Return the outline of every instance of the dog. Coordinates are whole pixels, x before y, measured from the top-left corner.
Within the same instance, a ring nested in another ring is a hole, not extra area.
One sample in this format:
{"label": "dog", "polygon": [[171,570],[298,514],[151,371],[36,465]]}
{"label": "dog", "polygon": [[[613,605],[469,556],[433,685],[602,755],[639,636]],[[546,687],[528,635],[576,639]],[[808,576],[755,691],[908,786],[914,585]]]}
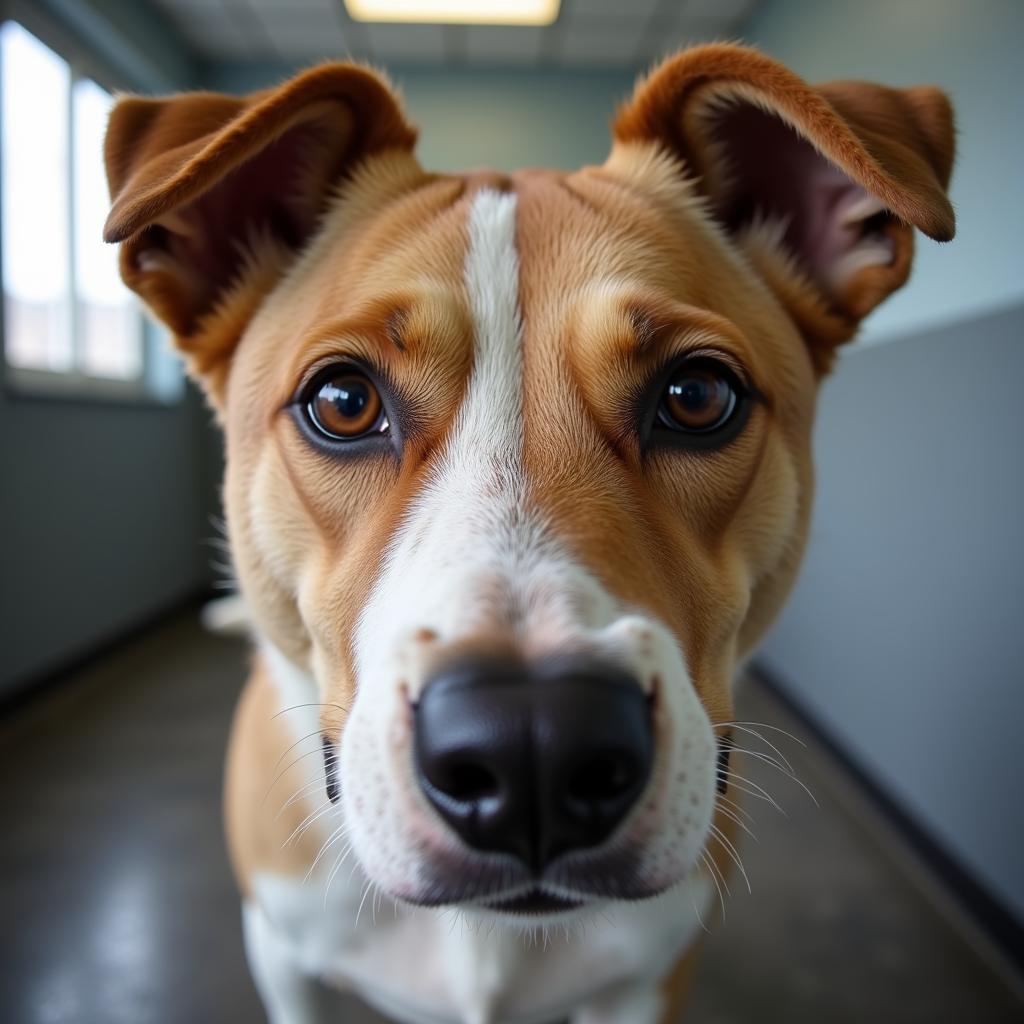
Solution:
{"label": "dog", "polygon": [[[113,204],[104,235],[119,245],[122,277],[171,330],[225,431],[227,459],[224,499],[234,562],[258,649],[234,722],[226,771],[226,821],[252,974],[273,1024],[320,1020],[316,990],[324,981],[409,1024],[522,1024],[568,1018],[575,1024],[653,1024],[678,1020],[715,890],[736,858],[731,680],[782,604],[802,558],[812,501],[811,431],[818,385],[866,314],[909,277],[915,228],[938,242],[952,238],[955,218],[946,194],[954,153],[951,106],[940,90],[839,82],[814,87],[756,50],[721,43],[680,51],[643,78],[614,118],[607,161],[575,172],[428,174],[413,156],[416,134],[386,78],[355,63],[328,63],[245,99],[200,92],[163,99],[121,97],[112,112],[104,150]],[[294,778],[287,801],[268,799],[285,766]]]}

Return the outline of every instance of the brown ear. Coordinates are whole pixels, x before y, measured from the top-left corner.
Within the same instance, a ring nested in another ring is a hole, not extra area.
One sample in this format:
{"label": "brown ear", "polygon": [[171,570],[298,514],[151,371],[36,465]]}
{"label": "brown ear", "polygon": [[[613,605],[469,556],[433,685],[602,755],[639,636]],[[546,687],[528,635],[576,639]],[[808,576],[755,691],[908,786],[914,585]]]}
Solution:
{"label": "brown ear", "polygon": [[776,290],[807,337],[820,344],[814,354],[821,369],[829,364],[832,346],[851,337],[863,317],[908,278],[913,248],[913,226],[939,242],[953,238],[954,214],[946,194],[954,153],[952,114],[947,98],[935,88],[892,89],[863,82],[833,82],[813,88],[775,61],[749,48],[717,43],[688,50],[668,59],[641,83],[615,118],[613,133],[619,143],[657,142],[682,160],[715,214]]}
{"label": "brown ear", "polygon": [[172,330],[180,347],[191,355],[191,368],[204,378],[215,399],[222,385],[230,353],[256,306],[315,229],[339,181],[363,157],[392,147],[410,151],[416,139],[387,83],[378,74],[354,65],[337,63],[313,68],[278,88],[240,98],[208,93],[185,94],[165,99],[122,98],[112,110],[105,142],[106,167],[113,204],[104,232],[107,242],[121,242],[121,273],[126,282]]}

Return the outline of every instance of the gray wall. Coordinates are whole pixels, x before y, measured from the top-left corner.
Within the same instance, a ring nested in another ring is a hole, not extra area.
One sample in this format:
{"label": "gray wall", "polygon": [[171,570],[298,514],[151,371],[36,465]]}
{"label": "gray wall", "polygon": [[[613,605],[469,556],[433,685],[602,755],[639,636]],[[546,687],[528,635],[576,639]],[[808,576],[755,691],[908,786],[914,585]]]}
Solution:
{"label": "gray wall", "polygon": [[201,400],[192,391],[185,402],[169,407],[0,396],[0,479],[4,495],[0,508],[0,629],[0,695],[79,656],[194,593],[206,584],[211,553],[202,541],[213,532],[206,518],[212,502],[203,467],[204,449],[211,441]]}
{"label": "gray wall", "polygon": [[800,582],[759,657],[801,703],[825,724],[889,792],[1024,919],[1024,873],[1021,869],[1021,725],[1024,721],[1024,543],[1024,479],[1021,446],[1024,441],[1024,311],[1024,306],[846,354],[824,389],[816,434],[818,491],[811,542]]}
{"label": "gray wall", "polygon": [[1018,620],[1024,610],[1024,489],[1020,448],[1024,435],[1019,382],[1024,371],[1024,262],[1022,258],[1024,154],[1019,46],[1024,36],[1024,5],[1016,0],[767,0],[745,27],[744,36],[810,79],[865,78],[901,85],[931,81],[950,92],[957,112],[959,153],[951,194],[958,212],[958,236],[946,247],[919,240],[912,282],[869,320],[863,341],[843,359],[823,395],[818,433],[819,497],[809,555],[797,591],[763,649],[763,658],[793,697],[814,712],[889,792],[1012,910],[1024,919],[1024,874],[1020,869],[1019,783],[1022,776],[1018,728],[1024,720],[1024,681]]}
{"label": "gray wall", "polygon": [[[170,406],[22,398],[0,387],[0,695],[6,694],[115,637],[208,584],[210,552],[203,540],[213,532],[207,518],[215,502],[211,479],[219,442],[208,428],[208,412],[190,387],[186,400]],[[161,22],[148,19],[136,3],[107,0],[51,0],[0,4],[0,15],[19,17],[52,45],[79,56],[85,69],[105,69],[108,83],[155,90],[192,85],[190,59]]]}

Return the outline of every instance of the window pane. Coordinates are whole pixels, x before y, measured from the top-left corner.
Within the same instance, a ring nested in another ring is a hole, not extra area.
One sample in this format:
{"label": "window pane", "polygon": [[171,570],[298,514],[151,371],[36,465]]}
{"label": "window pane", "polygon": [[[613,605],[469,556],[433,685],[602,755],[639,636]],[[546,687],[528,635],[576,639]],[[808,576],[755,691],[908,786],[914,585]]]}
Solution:
{"label": "window pane", "polygon": [[75,82],[72,93],[74,128],[73,174],[75,227],[74,242],[79,368],[90,375],[127,379],[138,378],[142,369],[142,322],[140,312],[133,296],[123,284],[118,273],[117,247],[103,242],[102,231],[109,204],[102,154],[103,138],[112,97],[93,81],[84,79]]}
{"label": "window pane", "polygon": [[69,68],[65,62],[16,23],[8,21],[0,29],[0,64],[2,68],[2,140],[2,245],[6,359],[12,365],[53,370],[70,369],[73,357],[70,326],[68,204],[67,200]]}

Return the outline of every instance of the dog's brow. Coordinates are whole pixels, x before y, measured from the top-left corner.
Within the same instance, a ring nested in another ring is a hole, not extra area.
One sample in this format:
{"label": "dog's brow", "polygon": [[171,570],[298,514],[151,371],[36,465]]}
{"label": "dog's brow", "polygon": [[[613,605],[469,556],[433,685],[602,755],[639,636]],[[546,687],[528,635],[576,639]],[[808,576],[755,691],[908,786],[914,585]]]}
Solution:
{"label": "dog's brow", "polygon": [[361,338],[381,348],[390,348],[402,355],[414,350],[424,338],[438,332],[438,327],[447,328],[451,323],[462,324],[464,314],[459,304],[445,296],[430,292],[424,295],[384,296],[362,309],[322,322],[307,336],[303,349],[307,362],[310,354],[320,349],[331,350],[342,339]]}
{"label": "dog's brow", "polygon": [[397,346],[391,335],[391,326],[387,317],[381,317],[377,312],[372,314],[356,315],[332,319],[320,324],[306,337],[303,350],[306,355],[321,348],[328,349],[334,347],[340,339],[357,337],[371,340],[382,346],[390,344],[402,350],[401,346]]}
{"label": "dog's brow", "polygon": [[740,359],[750,348],[739,328],[727,318],[711,311],[650,294],[630,294],[628,290],[620,291],[616,294],[610,294],[603,297],[608,303],[605,322],[617,325],[615,347],[624,354],[641,358],[651,358],[671,349],[681,350],[709,344],[735,353]]}

